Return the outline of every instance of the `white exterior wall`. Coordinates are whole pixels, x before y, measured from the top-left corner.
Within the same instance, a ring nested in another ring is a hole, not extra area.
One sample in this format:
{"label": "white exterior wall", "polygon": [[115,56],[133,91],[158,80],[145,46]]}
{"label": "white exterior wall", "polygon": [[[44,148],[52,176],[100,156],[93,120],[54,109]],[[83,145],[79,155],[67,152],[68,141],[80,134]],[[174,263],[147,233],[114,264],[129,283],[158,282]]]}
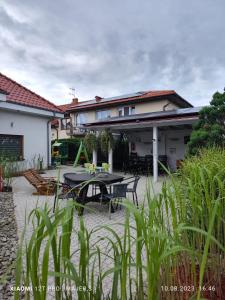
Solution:
{"label": "white exterior wall", "polygon": [[[44,160],[44,166],[47,167],[47,155],[50,159],[50,154],[46,153],[48,148],[47,145],[48,138],[47,140],[47,129],[49,118],[35,116],[33,115],[16,112],[12,112],[4,110],[0,110],[0,134],[22,135],[24,143],[24,159],[29,163],[36,154],[37,157],[40,153]],[[51,134],[51,129],[49,126],[50,132]]]}
{"label": "white exterior wall", "polygon": [[51,133],[51,140],[60,139],[66,139],[68,138],[69,140],[70,136],[69,133],[68,135],[66,129],[61,129],[61,123],[59,118],[59,123],[60,123],[58,128],[56,129],[57,128],[52,128],[50,129]]}
{"label": "white exterior wall", "polygon": [[[186,151],[187,146],[184,142],[184,136],[190,136],[192,129],[168,130],[164,131],[160,131],[160,126],[158,134],[159,138],[158,145],[158,155],[167,155],[167,159],[168,165],[171,170],[176,170],[176,161],[179,160],[184,159]],[[135,150],[132,152],[137,152],[138,156],[153,155],[153,145],[152,141],[153,135],[152,128],[149,128],[148,131],[142,132],[143,131],[133,133],[128,135],[131,142],[135,143]]]}
{"label": "white exterior wall", "polygon": [[66,129],[60,130],[62,129],[58,129],[58,139],[63,139],[70,138],[70,135],[68,135]]}

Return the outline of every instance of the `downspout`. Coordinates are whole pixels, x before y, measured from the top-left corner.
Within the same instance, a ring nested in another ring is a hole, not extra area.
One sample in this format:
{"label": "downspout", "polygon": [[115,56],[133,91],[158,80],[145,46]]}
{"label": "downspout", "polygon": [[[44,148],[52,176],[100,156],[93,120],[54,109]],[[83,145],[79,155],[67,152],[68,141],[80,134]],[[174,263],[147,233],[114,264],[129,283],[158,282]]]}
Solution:
{"label": "downspout", "polygon": [[59,133],[58,128],[56,128],[56,138],[58,141]]}
{"label": "downspout", "polygon": [[47,123],[47,168],[49,168],[49,125],[52,120],[51,118]]}
{"label": "downspout", "polygon": [[50,133],[49,129],[49,125],[55,117],[55,112],[53,112],[53,116],[49,121],[48,119],[47,126],[47,165],[48,169],[50,165],[49,152],[50,149],[49,144],[50,140],[49,135]]}
{"label": "downspout", "polygon": [[166,111],[166,107],[170,105],[170,104],[169,100],[168,103],[163,106],[163,111]]}

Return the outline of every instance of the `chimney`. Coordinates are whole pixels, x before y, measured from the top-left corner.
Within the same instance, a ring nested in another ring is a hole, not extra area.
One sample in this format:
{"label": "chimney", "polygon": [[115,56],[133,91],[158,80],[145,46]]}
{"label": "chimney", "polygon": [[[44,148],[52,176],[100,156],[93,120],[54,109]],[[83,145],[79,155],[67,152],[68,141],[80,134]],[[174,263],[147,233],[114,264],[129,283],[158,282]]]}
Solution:
{"label": "chimney", "polygon": [[102,98],[103,97],[97,96],[95,96],[96,102],[100,102]]}
{"label": "chimney", "polygon": [[78,98],[73,98],[72,100],[72,104],[75,105],[79,104],[78,103]]}

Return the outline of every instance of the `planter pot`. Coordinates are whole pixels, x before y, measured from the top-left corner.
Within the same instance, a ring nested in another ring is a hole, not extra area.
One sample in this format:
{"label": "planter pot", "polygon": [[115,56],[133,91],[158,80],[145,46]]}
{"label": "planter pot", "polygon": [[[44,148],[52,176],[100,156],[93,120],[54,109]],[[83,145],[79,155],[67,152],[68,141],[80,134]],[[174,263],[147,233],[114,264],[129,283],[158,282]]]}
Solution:
{"label": "planter pot", "polygon": [[3,192],[12,192],[12,186],[6,186],[4,187],[3,188]]}

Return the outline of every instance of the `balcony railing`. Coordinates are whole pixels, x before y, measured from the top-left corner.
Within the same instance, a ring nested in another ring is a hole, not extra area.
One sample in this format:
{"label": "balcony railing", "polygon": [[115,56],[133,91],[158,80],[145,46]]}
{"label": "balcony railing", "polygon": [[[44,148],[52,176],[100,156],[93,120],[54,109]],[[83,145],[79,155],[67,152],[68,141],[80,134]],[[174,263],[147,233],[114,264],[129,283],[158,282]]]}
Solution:
{"label": "balcony railing", "polygon": [[85,134],[87,130],[86,129],[82,129],[74,126],[67,126],[66,133],[67,135],[72,136],[79,135],[83,135]]}

